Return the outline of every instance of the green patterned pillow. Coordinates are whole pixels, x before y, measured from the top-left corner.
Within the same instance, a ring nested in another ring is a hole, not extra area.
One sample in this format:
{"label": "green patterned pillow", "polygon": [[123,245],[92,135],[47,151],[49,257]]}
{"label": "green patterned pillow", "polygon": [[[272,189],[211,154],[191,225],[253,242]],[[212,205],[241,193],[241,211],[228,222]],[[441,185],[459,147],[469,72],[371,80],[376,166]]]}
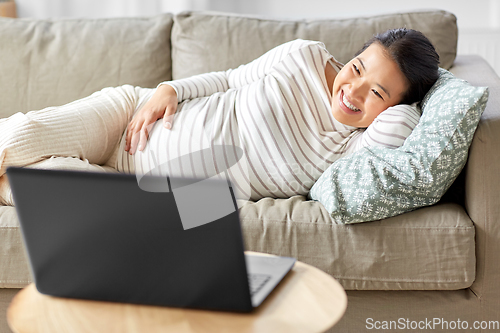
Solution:
{"label": "green patterned pillow", "polygon": [[402,146],[396,149],[381,147],[368,147],[338,160],[327,169],[313,186],[308,197],[321,202],[336,222],[345,224],[372,221],[395,216],[411,210],[436,203],[451,185],[466,163],[470,144],[488,99],[488,87],[474,87],[465,81],[457,78],[444,69],[440,69],[440,77],[422,101],[423,113],[419,123]]}

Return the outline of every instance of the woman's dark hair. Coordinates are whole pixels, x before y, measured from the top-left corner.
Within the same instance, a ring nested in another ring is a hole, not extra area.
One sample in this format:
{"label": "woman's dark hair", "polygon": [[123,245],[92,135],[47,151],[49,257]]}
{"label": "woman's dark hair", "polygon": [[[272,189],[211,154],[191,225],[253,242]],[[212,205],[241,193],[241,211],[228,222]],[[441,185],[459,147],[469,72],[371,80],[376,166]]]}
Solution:
{"label": "woman's dark hair", "polygon": [[420,102],[438,78],[439,74],[438,70],[439,56],[431,42],[420,32],[415,30],[403,28],[399,28],[386,31],[376,35],[373,38],[366,42],[362,49],[356,53],[356,57],[375,42],[383,46],[392,60],[396,62],[399,68],[407,80],[409,87],[400,104],[411,104],[415,102]]}

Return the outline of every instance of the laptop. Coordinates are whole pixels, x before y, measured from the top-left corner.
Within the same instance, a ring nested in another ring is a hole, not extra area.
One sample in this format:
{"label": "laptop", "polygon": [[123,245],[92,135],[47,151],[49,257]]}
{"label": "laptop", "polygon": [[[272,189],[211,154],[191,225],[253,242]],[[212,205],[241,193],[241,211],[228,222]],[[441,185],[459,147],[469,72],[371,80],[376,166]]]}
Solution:
{"label": "laptop", "polygon": [[[222,178],[196,179],[145,176],[141,178],[128,174],[101,173],[10,167],[7,171],[33,278],[38,291],[44,294],[61,297],[142,304],[175,307],[247,312],[260,305],[296,263],[294,258],[245,254],[237,205],[231,183]],[[154,187],[161,184],[162,191],[149,191],[143,189]]]}

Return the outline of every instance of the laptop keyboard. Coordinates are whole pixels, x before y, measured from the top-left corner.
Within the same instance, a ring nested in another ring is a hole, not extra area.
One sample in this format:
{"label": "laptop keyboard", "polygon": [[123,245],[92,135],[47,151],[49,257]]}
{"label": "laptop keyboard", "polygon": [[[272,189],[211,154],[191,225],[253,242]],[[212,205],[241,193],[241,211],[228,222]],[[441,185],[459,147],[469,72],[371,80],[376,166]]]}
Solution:
{"label": "laptop keyboard", "polygon": [[272,275],[260,274],[248,274],[249,285],[250,289],[250,295],[254,295],[256,293],[270,280],[271,276]]}

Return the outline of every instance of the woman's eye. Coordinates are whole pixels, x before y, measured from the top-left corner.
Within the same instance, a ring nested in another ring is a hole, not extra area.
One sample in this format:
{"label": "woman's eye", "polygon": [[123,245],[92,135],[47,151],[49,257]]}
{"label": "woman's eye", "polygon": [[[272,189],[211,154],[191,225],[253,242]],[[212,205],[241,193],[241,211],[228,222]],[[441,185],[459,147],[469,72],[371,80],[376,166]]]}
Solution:
{"label": "woman's eye", "polygon": [[373,91],[375,95],[383,100],[383,98],[380,93],[376,90],[373,89],[372,91]]}
{"label": "woman's eye", "polygon": [[359,74],[360,74],[360,72],[358,68],[354,63],[353,66],[353,67],[355,71]]}

